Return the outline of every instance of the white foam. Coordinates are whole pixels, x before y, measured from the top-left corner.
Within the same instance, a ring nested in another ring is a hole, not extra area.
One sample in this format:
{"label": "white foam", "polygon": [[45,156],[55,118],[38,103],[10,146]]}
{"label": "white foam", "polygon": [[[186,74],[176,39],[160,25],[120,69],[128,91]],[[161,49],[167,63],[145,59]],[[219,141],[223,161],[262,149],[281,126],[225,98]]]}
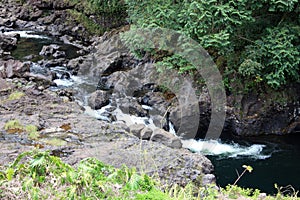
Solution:
{"label": "white foam", "polygon": [[36,34],[35,35],[33,31],[8,31],[10,32],[5,32],[2,34],[6,35],[10,35],[19,34],[21,38],[28,38],[43,39],[52,39],[50,38],[49,37]]}
{"label": "white foam", "polygon": [[152,110],[153,108],[151,106],[143,105],[142,104],[142,108],[146,110]]}
{"label": "white foam", "polygon": [[225,157],[235,157],[233,158],[242,157],[250,157],[258,159],[265,159],[271,156],[272,155],[263,155],[263,148],[264,150],[265,145],[259,144],[254,144],[250,146],[244,146],[234,143],[231,144],[223,143],[218,140],[207,140],[209,141],[199,140],[197,141],[193,139],[189,139],[191,140],[182,140],[183,146],[185,148],[187,148],[195,152],[200,152],[206,155],[215,155]]}
{"label": "white foam", "polygon": [[139,117],[132,115],[123,113],[121,110],[122,109],[117,108],[113,113],[116,117],[118,121],[123,121],[129,126],[133,124],[143,124],[154,130],[156,128],[157,128],[154,123],[152,119],[151,118],[143,117]]}
{"label": "white foam", "polygon": [[75,83],[71,80],[67,79],[55,79],[54,82],[55,82],[57,86],[63,86],[68,87],[73,85]]}
{"label": "white foam", "polygon": [[106,121],[110,121],[110,119],[102,115],[97,110],[93,110],[90,106],[84,106],[85,110],[85,113],[97,119]]}
{"label": "white foam", "polygon": [[76,76],[71,76],[70,79],[55,79],[54,82],[55,82],[57,86],[69,87],[75,84],[81,84],[83,81],[80,77]]}
{"label": "white foam", "polygon": [[176,133],[175,128],[171,122],[169,122],[169,132],[176,136],[177,137]]}

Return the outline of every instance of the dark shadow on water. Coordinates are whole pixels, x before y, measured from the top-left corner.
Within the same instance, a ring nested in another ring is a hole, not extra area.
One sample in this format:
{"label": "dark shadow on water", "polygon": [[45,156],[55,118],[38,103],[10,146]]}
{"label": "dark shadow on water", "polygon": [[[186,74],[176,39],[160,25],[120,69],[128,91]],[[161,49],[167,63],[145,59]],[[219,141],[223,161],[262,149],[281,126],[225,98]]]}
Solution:
{"label": "dark shadow on water", "polygon": [[211,160],[215,167],[215,174],[217,178],[217,184],[223,187],[229,184],[233,184],[237,177],[236,169],[240,173],[244,170],[241,165],[249,165],[253,167],[253,171],[251,173],[247,173],[242,177],[238,183],[238,185],[246,188],[256,188],[269,194],[275,194],[277,191],[274,186],[275,182],[279,186],[286,186],[291,185],[296,191],[300,191],[300,134],[291,134],[293,135],[280,136],[268,135],[270,136],[248,137],[232,137],[234,136],[223,137],[223,141],[233,141],[242,145],[249,146],[253,144],[262,144],[266,145],[262,153],[265,154],[271,154],[271,157],[264,159],[256,159],[247,157],[227,158],[216,156],[207,156]]}
{"label": "dark shadow on water", "polygon": [[[25,60],[30,60],[35,62],[42,59],[43,57],[39,55],[39,53],[44,45],[56,44],[60,46],[60,51],[65,51],[66,54],[66,58],[71,59],[79,56],[80,55],[76,52],[80,49],[70,44],[64,44],[64,43],[53,38],[20,38],[16,49],[12,51],[12,56],[16,59],[24,61]],[[30,56],[30,55],[34,55],[32,59],[27,59],[24,57]]]}

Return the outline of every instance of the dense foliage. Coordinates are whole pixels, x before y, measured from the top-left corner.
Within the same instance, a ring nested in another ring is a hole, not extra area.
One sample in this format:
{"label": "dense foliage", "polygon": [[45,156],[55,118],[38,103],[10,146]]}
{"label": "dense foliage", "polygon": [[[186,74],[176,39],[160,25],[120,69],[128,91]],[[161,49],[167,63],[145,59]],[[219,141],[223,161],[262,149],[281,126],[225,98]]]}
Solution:
{"label": "dense foliage", "polygon": [[[269,86],[275,89],[295,81],[299,81],[299,73],[300,58],[299,54],[300,46],[300,5],[298,0],[283,1],[281,0],[264,0],[260,1],[252,0],[185,0],[181,1],[167,0],[126,0],[131,24],[141,27],[161,27],[176,30],[192,38],[200,43],[214,58],[221,71],[224,75],[224,80],[228,88],[238,86],[238,79],[243,87],[251,88],[259,86]],[[186,69],[183,65],[180,69]],[[191,67],[187,67],[187,72]]]}
{"label": "dense foliage", "polygon": [[126,12],[126,7],[123,1],[117,0],[66,0],[74,5],[74,9],[70,11],[71,14],[74,18],[76,20],[84,25],[90,33],[95,34],[102,34],[106,31],[110,30],[110,29],[118,27],[125,24],[127,15]]}
{"label": "dense foliage", "polygon": [[[216,199],[235,199],[245,197],[252,199],[257,199],[260,194],[260,190],[244,189],[234,185],[228,185],[225,189],[218,190],[216,186],[196,187],[192,184],[188,184],[185,188],[177,185],[171,186],[165,186],[143,173],[138,172],[125,166],[120,169],[107,165],[94,158],[87,158],[83,160],[75,167],[65,164],[61,159],[46,152],[35,150],[36,151],[25,152],[19,155],[14,162],[5,167],[0,165],[0,198],[3,199],[90,199],[123,199],[152,200],[183,200]],[[267,196],[266,199],[293,199],[298,200],[297,193],[293,193],[292,196],[284,196],[279,189],[277,196]]]}

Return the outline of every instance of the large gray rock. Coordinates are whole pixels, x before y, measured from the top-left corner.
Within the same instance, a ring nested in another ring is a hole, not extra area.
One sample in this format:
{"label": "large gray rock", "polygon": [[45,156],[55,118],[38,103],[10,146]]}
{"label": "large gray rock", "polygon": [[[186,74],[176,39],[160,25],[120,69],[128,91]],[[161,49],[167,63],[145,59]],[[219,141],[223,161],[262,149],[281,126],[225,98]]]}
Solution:
{"label": "large gray rock", "polygon": [[30,80],[30,81],[34,81],[38,86],[42,86],[43,88],[47,88],[56,84],[52,81],[52,76],[47,76],[40,74],[36,74],[28,72],[26,72],[25,74],[24,72],[24,77]]}
{"label": "large gray rock", "polygon": [[102,108],[102,107],[107,105],[109,104],[110,94],[109,92],[105,91],[98,90],[91,94],[91,95],[88,100],[88,104],[91,108],[96,110]]}
{"label": "large gray rock", "polygon": [[7,61],[0,61],[0,78],[8,78],[19,77],[23,77],[25,73],[30,71],[30,64],[28,63],[23,63],[19,61],[13,60],[9,60]]}
{"label": "large gray rock", "polygon": [[149,140],[151,137],[153,132],[152,129],[151,129],[147,127],[143,124],[133,124],[129,126],[130,130],[131,133],[137,137],[143,140]]}
{"label": "large gray rock", "polygon": [[4,26],[10,28],[14,27],[15,25],[16,18],[12,17],[8,18],[4,18],[0,17],[0,26]]}
{"label": "large gray rock", "polygon": [[137,116],[139,117],[143,117],[147,116],[147,111],[143,109],[142,105],[138,103],[136,99],[128,97],[118,100],[119,107],[122,111],[124,113]]}
{"label": "large gray rock", "polygon": [[50,44],[52,45],[46,45],[42,47],[42,49],[39,54],[43,56],[50,56],[56,53],[60,48],[61,47],[55,44]]}
{"label": "large gray rock", "polygon": [[185,149],[176,149],[164,146],[165,145],[155,142],[147,141],[129,137],[125,138],[121,136],[109,142],[98,141],[97,143],[95,138],[90,138],[89,141],[90,148],[80,149],[76,149],[72,155],[65,160],[71,164],[76,164],[82,159],[88,157],[95,157],[103,162],[120,168],[123,165],[136,168],[138,172],[147,173],[145,174],[157,176],[163,184],[177,184],[183,186],[191,182],[198,186],[203,186],[204,184],[211,183],[210,181],[206,179],[202,180],[202,177],[213,172],[213,167],[211,163],[207,158],[200,154],[194,154]]}
{"label": "large gray rock", "polygon": [[10,35],[6,35],[0,34],[0,49],[2,49],[4,51],[10,51],[16,48],[17,47],[17,43],[19,36],[18,34]]}
{"label": "large gray rock", "polygon": [[180,148],[182,147],[182,143],[180,139],[172,134],[172,133],[166,131],[162,129],[155,129],[150,139],[152,141],[158,142],[172,148]]}

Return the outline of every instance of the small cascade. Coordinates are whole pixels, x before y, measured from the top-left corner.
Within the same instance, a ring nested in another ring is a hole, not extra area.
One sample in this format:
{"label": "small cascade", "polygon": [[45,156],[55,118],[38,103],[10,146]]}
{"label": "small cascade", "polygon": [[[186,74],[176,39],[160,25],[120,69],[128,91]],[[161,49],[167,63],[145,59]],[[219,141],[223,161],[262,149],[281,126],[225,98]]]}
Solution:
{"label": "small cascade", "polygon": [[219,140],[197,140],[191,139],[189,140],[183,140],[183,147],[189,149],[194,152],[200,152],[206,155],[209,155],[218,156],[221,158],[226,158],[230,157],[231,158],[250,157],[256,159],[266,159],[272,156],[271,155],[270,153],[265,154],[264,150],[266,146],[267,145],[259,144],[253,144],[249,146],[245,146],[235,143],[225,143]]}
{"label": "small cascade", "polygon": [[21,38],[27,38],[40,39],[44,39],[51,40],[51,38],[43,35],[37,34],[36,32],[30,31],[10,31],[6,32],[3,32],[4,35],[16,35],[16,34],[20,35]]}

